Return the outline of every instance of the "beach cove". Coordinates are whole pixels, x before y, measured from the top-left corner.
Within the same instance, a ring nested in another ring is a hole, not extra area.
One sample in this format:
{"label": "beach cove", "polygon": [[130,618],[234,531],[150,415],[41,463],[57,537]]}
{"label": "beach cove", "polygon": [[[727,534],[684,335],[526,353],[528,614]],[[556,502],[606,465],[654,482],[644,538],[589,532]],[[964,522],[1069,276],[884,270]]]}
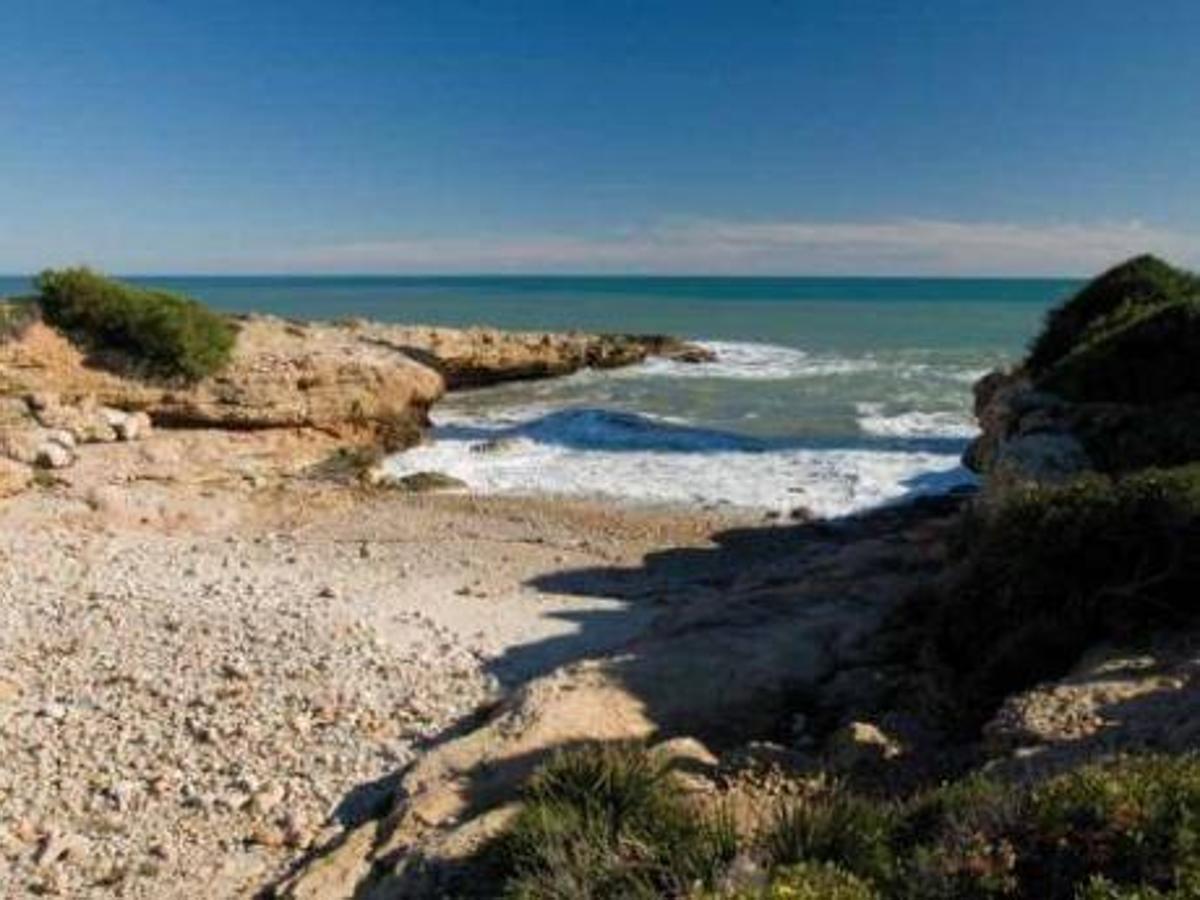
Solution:
{"label": "beach cove", "polygon": [[[836,776],[899,793],[986,762],[993,773],[1054,772],[1114,744],[1189,747],[1191,644],[1157,635],[1152,669],[1137,668],[1117,649],[1072,676],[1068,659],[1037,653],[1038,631],[976,649],[959,605],[959,585],[1003,634],[1012,622],[987,593],[1007,576],[963,551],[964,529],[1032,499],[1050,504],[1050,518],[1033,524],[1059,532],[1052,506],[1078,489],[1101,491],[1097,515],[1108,515],[1110,489],[1186,504],[1189,472],[1131,477],[1130,487],[1054,487],[1095,465],[1106,471],[1192,450],[1142,396],[1094,405],[1044,391],[1034,379],[1067,379],[1065,391],[1092,391],[1093,356],[1071,354],[1036,377],[1020,366],[961,383],[972,424],[950,409],[888,412],[889,397],[851,403],[863,447],[833,446],[821,465],[771,481],[771,454],[822,451],[621,406],[659,380],[761,382],[813,377],[810,351],[653,335],[532,332],[214,314],[189,302],[70,269],[42,280],[40,300],[5,303],[0,351],[0,555],[0,738],[6,818],[0,834],[4,883],[37,895],[296,898],[489,896],[490,847],[521,819],[521,792],[538,771],[598,752],[604,765],[640,766],[641,753],[662,761],[698,816],[717,802],[750,848],[776,809]],[[166,359],[212,368],[188,379],[151,369],[160,333],[135,331],[140,356],[64,329],[57,291],[108,297],[107,316],[158,304],[208,337]],[[1166,340],[1153,364],[1171,368],[1190,352],[1158,319],[1190,314],[1191,299],[1173,300],[1174,269],[1139,257],[1087,289],[1106,298],[1139,277],[1169,298],[1109,340]],[[882,490],[829,464],[850,451],[904,460]],[[983,672],[1013,646],[1061,681],[1038,686],[1020,670],[997,690]],[[497,472],[555,473],[545,448],[558,446],[560,473],[600,471],[609,481],[502,480]],[[767,490],[744,497],[711,473],[758,464]],[[1123,722],[1095,713],[1101,704],[1155,694],[1154,706]],[[1018,558],[1054,549],[1025,527],[986,540],[1032,540]],[[1033,351],[1043,350],[1076,324],[1059,313]],[[1058,568],[1043,565],[1025,576],[1057,594]],[[1049,633],[1088,649],[1089,631],[1064,633],[1052,619]],[[796,503],[798,482],[827,505]],[[1092,666],[1124,673],[1095,687]],[[661,490],[682,473],[693,494]],[[1189,395],[1166,400],[1191,419]],[[607,408],[576,403],[581,396],[608,398]],[[943,683],[954,663],[972,677]]]}

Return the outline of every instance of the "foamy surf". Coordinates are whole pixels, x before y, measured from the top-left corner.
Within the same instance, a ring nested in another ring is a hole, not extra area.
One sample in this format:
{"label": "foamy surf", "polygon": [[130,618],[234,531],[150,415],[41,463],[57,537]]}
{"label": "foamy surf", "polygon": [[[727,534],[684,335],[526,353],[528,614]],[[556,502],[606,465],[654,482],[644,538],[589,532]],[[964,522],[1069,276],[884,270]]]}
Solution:
{"label": "foamy surf", "polygon": [[662,376],[676,378],[706,378],[740,380],[781,380],[820,377],[874,371],[879,368],[879,363],[869,357],[852,358],[830,354],[818,354],[797,348],[767,343],[723,341],[697,341],[698,345],[715,352],[715,362],[692,363],[660,358],[653,358],[627,372],[641,376]]}
{"label": "foamy surf", "polygon": [[510,411],[478,417],[459,416],[443,420],[433,431],[432,442],[389,459],[389,469],[397,475],[434,470],[459,478],[481,494],[530,494],[605,498],[633,502],[770,510],[787,513],[799,507],[824,517],[844,515],[897,500],[944,492],[973,483],[973,477],[959,465],[958,453],[848,447],[827,449],[767,441],[662,421],[641,415],[596,409],[565,409],[521,419]]}
{"label": "foamy surf", "polygon": [[852,355],[841,353],[812,351],[793,347],[762,342],[714,341],[693,341],[699,346],[714,352],[715,361],[703,363],[685,362],[663,358],[651,358],[640,365],[617,371],[616,375],[627,377],[658,377],[686,379],[711,379],[737,381],[778,381],[835,378],[845,376],[872,375],[909,382],[931,381],[971,385],[991,369],[976,366],[936,365],[895,356],[886,357],[870,353]]}
{"label": "foamy surf", "polygon": [[860,403],[855,405],[859,415],[857,424],[865,434],[883,437],[904,438],[926,438],[971,439],[978,431],[977,425],[966,413],[949,411],[931,411],[909,410],[889,415],[885,413],[885,403]]}

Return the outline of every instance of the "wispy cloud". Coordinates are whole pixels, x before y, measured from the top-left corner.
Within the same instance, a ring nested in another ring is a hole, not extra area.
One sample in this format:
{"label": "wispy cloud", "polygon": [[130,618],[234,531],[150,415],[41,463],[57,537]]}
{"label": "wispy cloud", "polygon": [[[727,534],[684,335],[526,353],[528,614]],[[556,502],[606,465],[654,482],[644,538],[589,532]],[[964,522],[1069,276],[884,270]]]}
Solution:
{"label": "wispy cloud", "polygon": [[[428,237],[370,241],[292,249],[254,259],[251,268],[292,272],[487,273],[515,272],[777,274],[1087,274],[1137,252],[1156,252],[1184,265],[1200,262],[1200,235],[1134,221],[1120,222],[1033,224],[915,219],[866,222],[677,220],[603,235],[499,234],[471,238]],[[248,260],[225,262],[243,268]]]}

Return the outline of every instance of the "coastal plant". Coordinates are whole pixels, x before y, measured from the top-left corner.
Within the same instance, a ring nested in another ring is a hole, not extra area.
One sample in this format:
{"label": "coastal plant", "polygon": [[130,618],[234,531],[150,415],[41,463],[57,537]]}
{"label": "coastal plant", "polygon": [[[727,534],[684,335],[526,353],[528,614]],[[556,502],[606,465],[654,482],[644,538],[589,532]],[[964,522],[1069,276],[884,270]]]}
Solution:
{"label": "coastal plant", "polygon": [[984,900],[1010,896],[1016,885],[1017,850],[1014,844],[1026,814],[1027,800],[1023,793],[995,779],[974,775],[917,794],[905,802],[895,844],[898,860],[889,895],[906,900]]}
{"label": "coastal plant", "polygon": [[1016,488],[994,504],[980,507],[965,519],[957,571],[935,590],[919,593],[904,609],[925,659],[953,701],[962,726],[975,727],[987,718],[1006,695],[1064,673],[1089,646],[1103,639],[1132,639],[1155,628],[1182,623],[1200,611],[1200,464],[1164,470],[1148,469],[1117,479],[1090,474],[1065,485]]}
{"label": "coastal plant", "polygon": [[194,380],[213,374],[229,362],[236,336],[232,322],[194,300],[164,291],[146,289],[109,279],[84,267],[45,271],[35,280],[39,304],[46,319],[92,350],[120,354],[126,362],[151,374]]}
{"label": "coastal plant", "polygon": [[1131,313],[1117,325],[1111,325],[1094,336],[1085,336],[1073,350],[1041,375],[1037,386],[1074,401],[1097,401],[1136,404],[1153,404],[1200,392],[1200,367],[1195,364],[1200,355],[1200,299],[1189,298],[1161,304],[1150,309]]}
{"label": "coastal plant", "polygon": [[1082,442],[1089,457],[1099,471],[1118,474],[1154,466],[1165,467],[1179,466],[1200,459],[1200,392],[1153,405],[1125,405],[1118,407],[1108,406],[1098,414],[1077,417],[1073,432]]}
{"label": "coastal plant", "polygon": [[703,886],[713,884],[737,852],[737,838],[727,817],[699,811],[689,802],[665,759],[638,746],[627,744],[595,744],[556,753],[533,777],[526,788],[522,810],[491,852],[503,873],[504,896],[524,900],[552,900],[687,897]]}
{"label": "coastal plant", "polygon": [[1031,348],[1025,367],[1037,377],[1068,354],[1089,335],[1094,338],[1101,333],[1135,317],[1145,309],[1171,302],[1200,296],[1200,279],[1195,274],[1179,269],[1152,255],[1146,254],[1127,260],[1096,277],[1065,302],[1049,312],[1043,329]]}
{"label": "coastal plant", "polygon": [[1132,758],[1110,766],[1089,766],[1049,782],[1032,793],[1030,805],[1030,834],[1027,851],[1048,896],[1069,896],[1067,890],[1098,874],[1116,883],[1173,891],[1182,882],[1200,886],[1200,763],[1191,755]]}
{"label": "coastal plant", "polygon": [[892,844],[898,822],[895,811],[888,801],[864,797],[836,788],[786,804],[777,811],[774,821],[763,842],[767,857],[774,867],[814,861],[837,864],[855,875],[882,882],[889,880],[893,873],[894,862]]}
{"label": "coastal plant", "polygon": [[[1200,760],[1191,755],[1173,757],[1152,755],[1089,765],[1034,785],[1017,785],[977,775],[897,801],[848,795],[826,798],[821,806],[799,805],[775,826],[789,836],[772,835],[775,853],[771,884],[786,884],[791,865],[833,865],[887,900],[1076,900],[1082,896],[1094,900],[1183,900],[1200,887]],[[855,826],[863,828],[864,835],[853,835]],[[777,854],[787,847],[786,860]]]}
{"label": "coastal plant", "polygon": [[[1200,758],[1192,754],[1132,756],[1089,764],[1039,782],[1014,783],[978,774],[897,799],[862,795],[841,784],[783,806],[765,835],[740,841],[730,824],[721,825],[683,797],[661,761],[628,744],[588,747],[559,754],[537,772],[528,786],[522,810],[496,844],[499,878],[505,896],[531,899],[717,897],[735,900],[1031,900],[1180,900],[1200,896]],[[723,887],[730,862],[738,855],[760,860],[767,875],[761,886]]]}

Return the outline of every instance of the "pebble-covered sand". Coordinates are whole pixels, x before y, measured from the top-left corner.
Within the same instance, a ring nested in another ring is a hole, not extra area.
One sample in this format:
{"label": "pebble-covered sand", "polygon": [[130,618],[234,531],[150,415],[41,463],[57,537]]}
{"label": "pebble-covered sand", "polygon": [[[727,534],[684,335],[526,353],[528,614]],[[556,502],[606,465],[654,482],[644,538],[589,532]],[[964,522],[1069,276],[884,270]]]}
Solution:
{"label": "pebble-covered sand", "polygon": [[604,583],[558,595],[530,583],[541,574],[615,565],[634,566],[654,547],[703,542],[708,524],[693,517],[624,513],[581,505],[451,498],[326,496],[316,505],[302,491],[206,491],[183,502],[221,511],[217,525],[180,527],[112,512],[46,487],[0,507],[0,898],[48,895],[71,897],[208,898],[250,896],[304,853],[388,798],[388,780],[440,733],[531,674],[618,643],[647,626],[654,607],[604,598]]}

